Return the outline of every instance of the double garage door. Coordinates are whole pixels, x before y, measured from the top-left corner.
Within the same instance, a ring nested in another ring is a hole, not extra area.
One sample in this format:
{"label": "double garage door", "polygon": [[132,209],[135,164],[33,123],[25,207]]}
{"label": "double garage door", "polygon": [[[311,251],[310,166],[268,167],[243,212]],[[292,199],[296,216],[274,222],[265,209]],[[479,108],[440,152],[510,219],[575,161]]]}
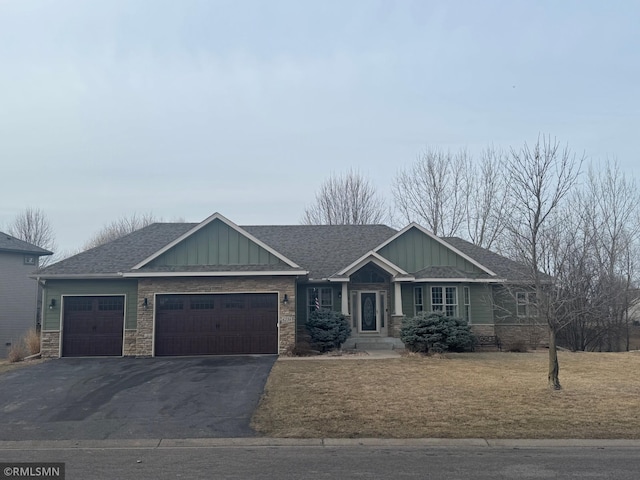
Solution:
{"label": "double garage door", "polygon": [[[210,294],[176,295],[157,295],[155,311],[155,355],[204,355],[227,354],[277,354],[278,294]],[[77,297],[65,296],[64,301],[62,356],[121,356],[123,352],[124,310],[125,296],[87,296]]]}

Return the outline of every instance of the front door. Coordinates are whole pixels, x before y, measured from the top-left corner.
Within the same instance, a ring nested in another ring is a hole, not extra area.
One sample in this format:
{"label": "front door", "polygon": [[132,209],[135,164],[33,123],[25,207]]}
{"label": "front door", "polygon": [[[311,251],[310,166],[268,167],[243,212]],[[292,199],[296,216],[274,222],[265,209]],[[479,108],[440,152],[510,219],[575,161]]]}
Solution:
{"label": "front door", "polygon": [[374,332],[378,331],[377,310],[376,299],[377,293],[373,292],[362,292],[360,295],[360,301],[361,321],[360,330],[364,332]]}

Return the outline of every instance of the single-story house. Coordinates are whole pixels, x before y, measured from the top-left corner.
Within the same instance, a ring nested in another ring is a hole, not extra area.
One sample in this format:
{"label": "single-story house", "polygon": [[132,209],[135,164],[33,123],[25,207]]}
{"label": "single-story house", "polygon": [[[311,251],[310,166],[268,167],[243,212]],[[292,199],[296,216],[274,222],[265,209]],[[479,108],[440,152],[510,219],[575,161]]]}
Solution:
{"label": "single-story house", "polygon": [[345,313],[353,329],[347,345],[355,348],[376,343],[403,346],[398,337],[402,319],[427,309],[465,318],[479,335],[522,336],[522,319],[527,313],[526,293],[505,296],[504,283],[519,284],[527,279],[526,269],[520,264],[458,238],[439,238],[415,223],[399,231],[383,225],[351,225],[239,226],[217,212],[200,223],[155,223],[119,239],[84,252],[43,269],[35,275],[44,289],[42,348],[43,356],[140,356],[234,354],[284,354],[295,344],[310,313],[321,307]]}
{"label": "single-story house", "polygon": [[39,316],[37,311],[38,299],[38,291],[37,284],[29,275],[38,268],[40,256],[53,255],[51,252],[2,232],[0,232],[0,358],[5,358],[10,349],[18,344],[29,329],[38,327]]}

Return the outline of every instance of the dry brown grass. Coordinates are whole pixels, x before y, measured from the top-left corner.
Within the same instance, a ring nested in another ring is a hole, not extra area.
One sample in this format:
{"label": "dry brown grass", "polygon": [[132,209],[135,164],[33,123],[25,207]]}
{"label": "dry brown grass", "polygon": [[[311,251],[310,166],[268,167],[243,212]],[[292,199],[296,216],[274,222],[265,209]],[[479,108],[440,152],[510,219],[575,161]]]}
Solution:
{"label": "dry brown grass", "polygon": [[40,352],[40,336],[38,332],[37,332],[35,328],[30,328],[27,332],[24,337],[24,343],[30,356],[36,354]]}
{"label": "dry brown grass", "polygon": [[278,360],[271,373],[262,401],[253,419],[253,427],[262,434],[279,437],[369,437],[408,438],[422,437],[466,438],[640,438],[640,353],[560,353],[560,377],[564,390],[550,391],[546,384],[547,355],[543,353],[496,353],[452,354],[438,357],[409,356],[391,360]]}
{"label": "dry brown grass", "polygon": [[26,354],[25,350],[22,344],[17,344],[11,346],[8,352],[7,358],[10,363],[15,363],[20,362],[25,359]]}

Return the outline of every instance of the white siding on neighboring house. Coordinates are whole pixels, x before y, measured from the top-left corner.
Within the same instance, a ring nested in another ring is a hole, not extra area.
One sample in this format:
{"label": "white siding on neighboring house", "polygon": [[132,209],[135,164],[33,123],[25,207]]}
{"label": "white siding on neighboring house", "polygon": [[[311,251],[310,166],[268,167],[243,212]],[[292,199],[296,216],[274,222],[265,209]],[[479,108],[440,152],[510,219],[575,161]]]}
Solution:
{"label": "white siding on neighboring house", "polygon": [[25,254],[20,252],[0,252],[0,358],[6,358],[9,349],[11,344],[17,344],[29,328],[36,326],[37,304],[37,282],[28,276],[37,268],[38,257],[35,256],[36,265],[25,264]]}

